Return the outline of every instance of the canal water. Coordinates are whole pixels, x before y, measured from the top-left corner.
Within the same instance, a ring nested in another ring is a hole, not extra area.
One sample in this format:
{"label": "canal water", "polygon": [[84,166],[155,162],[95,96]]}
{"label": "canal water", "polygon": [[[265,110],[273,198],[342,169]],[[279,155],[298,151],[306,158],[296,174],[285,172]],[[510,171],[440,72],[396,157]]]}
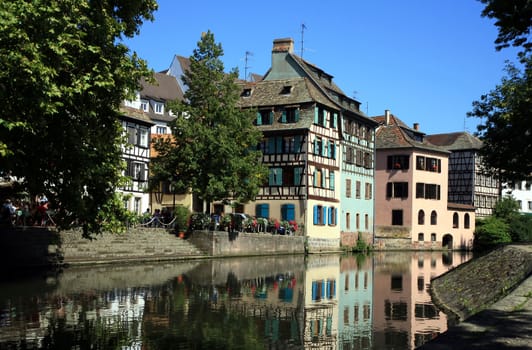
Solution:
{"label": "canal water", "polygon": [[414,349],[447,329],[447,317],[432,304],[428,289],[430,279],[470,259],[472,255],[455,252],[381,252],[370,255],[328,255],[253,257],[134,265],[69,268],[56,273],[36,276],[14,276],[0,281],[0,349],[228,349]]}

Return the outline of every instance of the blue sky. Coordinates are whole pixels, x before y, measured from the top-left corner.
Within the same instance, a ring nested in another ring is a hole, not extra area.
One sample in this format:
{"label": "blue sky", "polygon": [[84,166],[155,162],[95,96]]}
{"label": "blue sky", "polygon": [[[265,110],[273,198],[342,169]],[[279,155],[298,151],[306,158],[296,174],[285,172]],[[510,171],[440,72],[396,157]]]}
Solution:
{"label": "blue sky", "polygon": [[388,109],[410,126],[415,122],[420,123],[420,130],[428,134],[459,131],[475,132],[478,119],[465,117],[472,108],[472,102],[491,90],[502,80],[506,60],[515,61],[516,51],[510,48],[498,53],[493,44],[497,34],[493,21],[480,16],[483,6],[478,0],[412,0],[278,1],[221,1],[217,0],[191,1],[160,0],[154,21],[143,24],[139,36],[126,41],[131,50],[137,52],[156,71],[164,70],[170,65],[173,55],[190,56],[203,32],[210,30],[224,49],[223,61],[226,69],[237,68],[244,79],[246,51],[252,53],[248,58],[248,72],[264,74],[270,66],[273,39],[290,37],[294,39],[296,54],[301,55],[302,23],[306,28],[303,35],[303,58],[334,76],[334,81],[349,96],[354,97],[362,103],[361,109],[370,116],[381,115]]}

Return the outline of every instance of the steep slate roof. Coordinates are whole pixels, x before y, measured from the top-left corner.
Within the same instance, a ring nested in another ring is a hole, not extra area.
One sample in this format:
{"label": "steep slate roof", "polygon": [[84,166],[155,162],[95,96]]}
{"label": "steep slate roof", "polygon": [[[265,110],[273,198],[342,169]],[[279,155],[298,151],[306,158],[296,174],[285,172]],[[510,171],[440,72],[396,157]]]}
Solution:
{"label": "steep slate roof", "polygon": [[474,136],[466,132],[455,132],[453,133],[446,133],[430,135],[426,136],[426,139],[431,143],[438,146],[450,151],[457,150],[477,150],[481,148],[483,144],[481,140]]}
{"label": "steep slate roof", "polygon": [[[162,73],[154,73],[155,84],[147,82],[145,79],[141,79],[141,83],[142,89],[140,93],[141,98],[150,100],[154,100],[165,103],[176,99],[183,100],[183,94],[177,83],[176,77]],[[163,115],[155,113],[151,107],[147,113],[152,120],[155,120],[167,122],[172,121],[176,117],[169,115],[166,107]]]}
{"label": "steep slate roof", "polygon": [[[386,116],[377,116],[372,118],[380,124],[376,132],[376,149],[398,149],[415,148],[435,152],[448,154],[449,152],[442,148],[426,141],[424,137],[425,134],[409,127],[401,120],[392,114],[390,114],[390,120],[388,125],[386,125]],[[414,134],[419,140],[414,139]]]}

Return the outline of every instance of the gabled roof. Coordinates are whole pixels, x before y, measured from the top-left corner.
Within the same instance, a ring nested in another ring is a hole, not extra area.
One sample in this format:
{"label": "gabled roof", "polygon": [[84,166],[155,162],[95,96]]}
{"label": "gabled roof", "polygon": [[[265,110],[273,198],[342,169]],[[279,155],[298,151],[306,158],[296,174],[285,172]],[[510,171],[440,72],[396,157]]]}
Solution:
{"label": "gabled roof", "polygon": [[170,75],[163,73],[154,73],[153,77],[156,81],[153,83],[149,82],[144,78],[141,79],[141,93],[140,91],[141,98],[150,99],[159,101],[164,102],[183,98],[183,94],[179,88],[176,78]]}
{"label": "gabled roof", "polygon": [[392,114],[390,114],[388,125],[386,122],[386,115],[371,117],[380,124],[376,131],[376,149],[399,149],[414,148],[428,151],[448,154],[448,151],[440,147],[427,142],[424,137],[425,134],[409,127],[401,120]]}
{"label": "gabled roof", "polygon": [[430,135],[426,136],[426,139],[431,143],[446,149],[450,151],[457,150],[479,150],[483,144],[481,140],[474,136],[466,132],[456,132],[452,133],[446,133]]}

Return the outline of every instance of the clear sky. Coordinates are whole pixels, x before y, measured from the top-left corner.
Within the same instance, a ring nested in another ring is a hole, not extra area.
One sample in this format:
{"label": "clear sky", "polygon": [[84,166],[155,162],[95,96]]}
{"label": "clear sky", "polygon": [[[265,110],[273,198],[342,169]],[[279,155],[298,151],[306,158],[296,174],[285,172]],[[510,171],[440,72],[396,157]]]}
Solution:
{"label": "clear sky", "polygon": [[[472,108],[472,102],[496,87],[504,75],[505,60],[515,61],[516,51],[510,48],[498,53],[493,46],[498,31],[491,20],[479,16],[484,6],[477,0],[338,0],[320,1],[315,0],[225,1],[215,0],[193,1],[159,0],[159,9],[155,14],[155,21],[144,23],[139,36],[125,42],[131,50],[137,52],[156,72],[168,68],[174,55],[189,57],[200,39],[202,32],[211,31],[224,50],[223,61],[227,72],[232,68],[239,68],[240,77],[244,78],[246,52],[250,52],[247,71],[263,75],[270,68],[273,39],[291,37],[295,44],[295,53],[334,76],[334,80],[347,96],[354,97],[362,103],[361,109],[369,116],[382,115],[387,108],[411,127],[414,122],[420,123],[420,130],[428,134],[461,131],[475,132],[478,119],[465,117]],[[302,23],[306,27],[302,36]]]}

